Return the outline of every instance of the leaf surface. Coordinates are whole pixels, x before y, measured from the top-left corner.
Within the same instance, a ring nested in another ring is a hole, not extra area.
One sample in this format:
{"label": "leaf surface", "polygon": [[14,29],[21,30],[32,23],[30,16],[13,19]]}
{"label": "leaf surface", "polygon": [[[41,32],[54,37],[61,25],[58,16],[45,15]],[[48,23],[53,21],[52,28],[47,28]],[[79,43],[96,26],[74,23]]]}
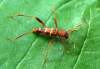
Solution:
{"label": "leaf surface", "polygon": [[[0,3],[0,50],[0,69],[67,69],[99,69],[100,62],[99,58],[100,56],[99,52],[100,48],[99,49],[100,43],[100,34],[99,30],[100,22],[100,1],[94,0],[47,0],[9,0],[11,1],[5,0],[1,0]],[[69,38],[65,40],[60,40],[55,38],[51,39],[50,38],[37,35],[33,34],[35,33],[25,35],[15,40],[14,39],[24,33],[32,31],[32,29],[39,28],[43,28],[36,20],[31,18],[26,17],[14,16],[17,14],[22,14],[34,16],[38,17],[45,22],[46,26],[50,27],[51,28],[55,28],[54,19],[53,20],[54,16],[55,15],[57,19],[58,30],[63,29],[66,31],[71,30],[79,24],[81,24],[80,28],[70,34],[69,33]],[[54,13],[51,12],[54,11]]]}

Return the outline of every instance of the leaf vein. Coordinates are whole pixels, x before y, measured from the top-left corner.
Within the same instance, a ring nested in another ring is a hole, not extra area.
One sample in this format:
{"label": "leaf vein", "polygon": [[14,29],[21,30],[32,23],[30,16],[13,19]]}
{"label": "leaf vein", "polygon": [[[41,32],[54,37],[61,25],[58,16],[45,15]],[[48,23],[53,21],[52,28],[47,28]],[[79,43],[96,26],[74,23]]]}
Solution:
{"label": "leaf vein", "polygon": [[18,69],[23,61],[24,61],[26,55],[27,56],[28,55],[30,50],[32,49],[34,45],[32,44],[35,44],[37,40],[37,39],[33,42],[32,42],[30,47],[26,52],[22,58],[20,60],[16,66],[16,69]]}
{"label": "leaf vein", "polygon": [[73,67],[73,69],[76,69],[76,67],[78,63],[78,61],[79,61],[83,50],[87,40],[89,39],[87,38],[89,35],[90,28],[92,16],[91,18],[91,7],[90,10],[90,17],[89,21],[88,26],[86,37],[83,43],[80,51],[76,61]]}

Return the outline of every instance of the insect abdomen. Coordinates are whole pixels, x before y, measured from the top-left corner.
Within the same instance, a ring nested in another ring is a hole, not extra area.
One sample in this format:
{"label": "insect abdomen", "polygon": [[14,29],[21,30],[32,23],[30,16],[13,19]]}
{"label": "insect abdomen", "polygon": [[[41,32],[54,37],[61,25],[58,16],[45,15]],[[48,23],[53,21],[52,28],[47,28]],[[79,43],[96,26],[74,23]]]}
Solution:
{"label": "insect abdomen", "polygon": [[33,32],[36,32],[34,33],[46,36],[55,37],[59,37],[66,38],[67,40],[68,36],[68,33],[65,31],[57,31],[53,29],[53,30],[48,28],[46,29],[34,29]]}

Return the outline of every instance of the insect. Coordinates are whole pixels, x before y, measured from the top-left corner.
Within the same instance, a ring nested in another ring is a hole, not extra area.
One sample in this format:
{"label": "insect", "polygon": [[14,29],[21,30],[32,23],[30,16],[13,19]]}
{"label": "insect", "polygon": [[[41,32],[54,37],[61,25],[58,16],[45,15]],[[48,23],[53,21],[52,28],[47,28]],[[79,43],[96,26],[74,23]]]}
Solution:
{"label": "insect", "polygon": [[[24,15],[24,14],[17,14],[16,16],[25,16],[25,17],[30,17],[30,18],[34,19],[39,22],[38,23],[40,23],[44,28],[35,28],[35,29],[33,29],[31,33],[35,33],[35,34],[38,34],[43,36],[53,37],[53,38],[61,38],[62,39],[64,38],[64,39],[68,39],[71,32],[73,32],[73,31],[77,30],[80,25],[80,24],[76,26],[75,26],[75,28],[68,30],[67,32],[66,30],[58,30],[58,24],[57,24],[57,20],[56,17],[54,17],[54,24],[55,24],[55,28],[50,28],[45,25],[45,23],[40,18],[33,16]],[[47,62],[47,57],[49,56],[47,55],[48,54],[48,49],[47,49],[47,52],[45,53],[45,59],[44,58],[43,67],[45,63]],[[22,35],[19,36],[14,39],[17,39],[26,34],[29,34],[30,32],[22,34]],[[64,46],[65,47],[65,46]],[[49,47],[48,48],[49,48]]]}
{"label": "insect", "polygon": [[[30,17],[36,20],[37,22],[38,20],[38,24],[39,23],[45,28],[37,28],[33,29],[31,33],[39,34],[39,35],[51,37],[56,38],[61,38],[68,39],[69,38],[69,34],[77,29],[77,26],[80,26],[78,25],[74,28],[67,31],[63,30],[58,30],[57,20],[55,16],[54,19],[55,28],[51,28],[47,27],[43,21],[39,18],[34,16],[30,16],[22,14],[16,14],[16,16],[21,16]],[[16,39],[24,35],[29,33],[30,32],[26,33],[25,33],[17,37],[16,38]]]}

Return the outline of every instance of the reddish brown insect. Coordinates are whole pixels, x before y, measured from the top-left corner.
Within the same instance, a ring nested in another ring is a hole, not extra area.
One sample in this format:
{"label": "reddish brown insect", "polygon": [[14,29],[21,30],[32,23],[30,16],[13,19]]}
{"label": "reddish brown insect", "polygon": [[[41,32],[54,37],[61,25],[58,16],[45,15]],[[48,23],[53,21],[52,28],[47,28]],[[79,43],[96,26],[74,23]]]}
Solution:
{"label": "reddish brown insect", "polygon": [[[40,18],[32,16],[29,16],[21,14],[17,14],[16,16],[24,16],[33,18],[37,20],[44,28],[43,29],[41,28],[37,28],[33,29],[31,33],[39,34],[45,36],[53,37],[57,38],[55,37],[59,38],[63,38],[68,39],[69,35],[69,33],[74,31],[75,30],[77,29],[73,29],[66,31],[62,30],[58,30],[57,21],[55,17],[54,16],[54,21],[56,28],[50,28],[45,25],[45,24]],[[25,33],[21,35],[16,38],[16,39],[26,34],[27,34],[29,33]]]}
{"label": "reddish brown insect", "polygon": [[[33,33],[38,34],[43,36],[47,36],[57,38],[61,38],[68,39],[70,33],[76,30],[77,30],[78,27],[76,27],[80,25],[78,25],[74,28],[67,31],[63,30],[58,30],[57,21],[56,17],[54,17],[54,21],[55,25],[56,28],[50,28],[45,25],[45,24],[40,18],[32,16],[29,16],[21,14],[17,14],[16,16],[23,16],[30,17],[37,20],[44,28],[36,28],[32,30],[32,32],[25,33],[15,38],[16,39],[26,34]],[[48,55],[47,56],[48,52],[46,52],[45,57],[45,61],[44,59],[43,65],[43,67],[45,63],[46,63]],[[64,47],[65,47],[65,46],[64,45]]]}

